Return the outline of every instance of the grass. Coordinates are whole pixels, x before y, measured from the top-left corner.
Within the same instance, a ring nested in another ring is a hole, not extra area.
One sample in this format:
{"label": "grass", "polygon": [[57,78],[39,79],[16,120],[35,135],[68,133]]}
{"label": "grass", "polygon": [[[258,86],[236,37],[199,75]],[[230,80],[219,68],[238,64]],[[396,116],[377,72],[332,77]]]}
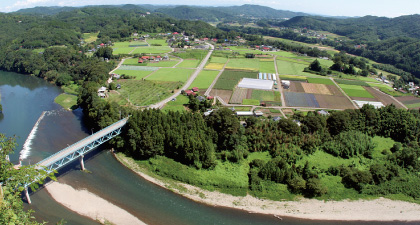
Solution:
{"label": "grass", "polygon": [[173,111],[177,111],[182,112],[186,110],[184,106],[184,105],[188,104],[189,100],[190,99],[186,96],[184,95],[180,95],[175,99],[177,100],[168,102],[162,110],[164,112]]}
{"label": "grass", "polygon": [[219,71],[210,71],[202,70],[195,80],[193,82],[189,88],[196,87],[197,87],[200,89],[207,89],[211,84],[216,77],[218,75]]}
{"label": "grass", "polygon": [[242,104],[245,105],[260,105],[260,101],[256,99],[243,99]]}
{"label": "grass", "polygon": [[284,75],[283,75],[279,75],[279,78],[282,80],[300,81],[306,82],[307,81],[307,77],[301,76]]}
{"label": "grass", "polygon": [[374,96],[373,96],[366,90],[361,86],[352,85],[344,84],[339,84],[339,85],[348,96],[353,97],[371,98],[374,99]]}
{"label": "grass", "polygon": [[56,97],[54,101],[58,104],[62,106],[63,108],[68,109],[75,109],[77,106],[77,96],[73,95],[71,95],[63,93]]}
{"label": "grass", "polygon": [[388,150],[393,147],[393,146],[396,142],[390,138],[386,138],[378,136],[376,136],[372,138],[372,140],[375,144],[376,146],[372,155],[375,159],[382,157],[384,157],[384,155],[382,153],[382,151],[386,149]]}
{"label": "grass", "polygon": [[254,72],[239,70],[224,70],[224,71],[217,81],[214,87],[214,89],[231,90],[235,89],[234,88],[238,83],[240,79],[245,78],[256,78],[257,74]]}
{"label": "grass", "polygon": [[165,81],[177,81],[186,82],[191,75],[191,74],[195,71],[190,69],[170,68],[161,68],[149,77],[148,76],[148,80]]}
{"label": "grass", "polygon": [[252,99],[256,99],[260,101],[275,101],[273,91],[254,90],[252,92]]}
{"label": "grass", "polygon": [[308,83],[322,84],[329,85],[335,85],[334,82],[329,79],[319,78],[314,78],[308,77],[307,79]]}
{"label": "grass", "polygon": [[210,63],[206,65],[205,69],[220,70],[222,70],[225,64],[223,63]]}
{"label": "grass", "polygon": [[351,80],[337,79],[333,79],[339,84],[351,85],[360,86],[364,86],[368,87],[369,86],[366,82],[357,80]]}
{"label": "grass", "polygon": [[376,83],[382,83],[381,81],[377,81],[376,79],[369,77],[365,77],[356,75],[340,74],[339,77],[344,79],[357,80],[369,82]]}
{"label": "grass", "polygon": [[179,68],[196,68],[200,62],[200,60],[194,59],[189,59],[185,60],[181,63],[178,65],[176,66]]}
{"label": "grass", "polygon": [[144,66],[159,67],[172,67],[176,65],[179,61],[177,60],[167,60],[169,61],[164,60],[159,62],[153,63],[138,63],[138,59],[136,58],[129,58],[131,59],[126,59],[123,64],[124,65]]}
{"label": "grass", "polygon": [[165,39],[148,39],[146,40],[150,45],[154,45],[154,44],[163,46],[167,46],[169,44],[167,44]]}
{"label": "grass", "polygon": [[120,80],[121,88],[119,91],[123,98],[129,99],[134,105],[140,106],[144,106],[152,104],[164,99],[171,95],[173,90],[180,88],[183,82],[172,82],[154,81],[144,80],[146,81],[138,80]]}
{"label": "grass", "polygon": [[238,69],[247,70],[258,71],[260,67],[260,63],[259,59],[251,59],[241,58],[237,58],[235,59],[230,59],[226,67],[226,68],[231,69]]}
{"label": "grass", "polygon": [[150,54],[159,54],[171,52],[172,49],[168,46],[152,46],[150,47],[141,47],[135,48],[135,50],[131,53],[134,54],[143,54],[141,53]]}
{"label": "grass", "polygon": [[225,64],[227,62],[228,58],[224,57],[216,57],[212,56],[210,59],[210,62],[213,63],[220,63]]}
{"label": "grass", "polygon": [[280,110],[276,109],[269,108],[271,109],[268,110],[272,113],[281,113]]}
{"label": "grass", "polygon": [[61,88],[65,93],[69,94],[76,95],[78,94],[78,90],[79,86],[78,85],[73,83],[74,84],[66,85],[61,86]]}
{"label": "grass", "polygon": [[303,72],[304,68],[308,66],[304,64],[290,62],[281,60],[277,60],[277,63],[278,73],[284,75],[301,75],[305,76],[306,75],[310,75],[309,73]]}
{"label": "grass", "polygon": [[385,84],[379,83],[368,83],[369,86],[373,87],[386,88],[392,91],[394,91],[394,89],[390,86]]}
{"label": "grass", "polygon": [[389,88],[390,87],[381,87],[380,90],[381,91],[385,93],[394,97],[410,96],[413,94],[407,93],[402,93]]}
{"label": "grass", "polygon": [[136,80],[140,80],[145,77],[153,73],[153,71],[149,71],[135,70],[123,70],[119,69],[115,71],[114,72],[114,73],[122,75],[123,74],[131,76],[134,76]]}
{"label": "grass", "polygon": [[183,59],[196,59],[201,61],[207,54],[208,52],[205,50],[188,50],[180,52],[175,52],[172,54]]}
{"label": "grass", "polygon": [[[246,106],[237,106],[233,107],[235,109],[235,111],[249,111],[253,108],[252,107]],[[230,110],[232,107],[228,107]]]}
{"label": "grass", "polygon": [[84,39],[85,43],[91,43],[96,41],[98,37],[99,32],[97,33],[83,33],[82,38]]}
{"label": "grass", "polygon": [[419,108],[420,107],[420,103],[416,103],[412,104],[406,104],[407,108],[411,109],[414,108]]}
{"label": "grass", "polygon": [[119,105],[127,105],[128,103],[127,99],[123,96],[122,95],[117,93],[118,92],[109,92],[108,94],[108,98],[106,100],[110,102],[115,102]]}
{"label": "grass", "polygon": [[271,61],[263,61],[263,59],[260,60],[260,65],[259,72],[268,73],[276,73],[275,68],[274,62],[273,60]]}

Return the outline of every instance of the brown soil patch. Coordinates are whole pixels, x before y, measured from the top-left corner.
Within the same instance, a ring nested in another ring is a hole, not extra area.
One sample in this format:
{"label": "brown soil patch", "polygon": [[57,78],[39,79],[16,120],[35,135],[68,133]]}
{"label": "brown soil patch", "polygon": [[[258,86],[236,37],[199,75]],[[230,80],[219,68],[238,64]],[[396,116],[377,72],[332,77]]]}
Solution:
{"label": "brown soil patch", "polygon": [[291,80],[289,89],[283,89],[286,91],[293,92],[297,92],[304,93],[305,91],[302,85],[304,83],[296,81],[292,81]]}
{"label": "brown soil patch", "polygon": [[292,109],[282,109],[283,113],[286,115],[294,115],[294,113]]}
{"label": "brown soil patch", "polygon": [[332,85],[326,85],[326,86],[329,90],[332,95],[337,96],[344,96],[342,92],[336,87],[338,86]]}
{"label": "brown soil patch", "polygon": [[253,90],[252,89],[248,89],[246,97],[246,99],[251,99],[252,98],[252,94]]}
{"label": "brown soil patch", "polygon": [[375,98],[371,98],[357,97],[349,97],[353,100],[362,101],[369,101],[374,102],[379,101],[379,100]]}
{"label": "brown soil patch", "polygon": [[375,89],[376,88],[369,87],[365,87],[366,90],[370,93],[377,99],[385,105],[389,105],[393,104],[398,108],[404,108],[404,107],[388,95]]}
{"label": "brown soil patch", "polygon": [[248,89],[240,88],[236,88],[232,95],[231,99],[230,99],[229,103],[238,104],[242,104],[242,100],[246,98],[247,97]]}
{"label": "brown soil patch", "polygon": [[303,83],[301,84],[305,92],[306,93],[319,94],[332,95],[332,94],[326,86],[327,85],[322,84],[308,83]]}
{"label": "brown soil patch", "polygon": [[416,100],[420,99],[414,96],[403,96],[401,97],[396,97],[396,99],[402,102]]}
{"label": "brown soil patch", "polygon": [[342,109],[354,109],[352,102],[351,102],[344,96],[338,96],[324,95],[316,94],[314,95],[318,103],[320,108]]}
{"label": "brown soil patch", "polygon": [[225,103],[228,103],[232,95],[233,91],[227,90],[212,89],[210,93],[211,96],[218,96],[223,99],[224,102],[225,100]]}

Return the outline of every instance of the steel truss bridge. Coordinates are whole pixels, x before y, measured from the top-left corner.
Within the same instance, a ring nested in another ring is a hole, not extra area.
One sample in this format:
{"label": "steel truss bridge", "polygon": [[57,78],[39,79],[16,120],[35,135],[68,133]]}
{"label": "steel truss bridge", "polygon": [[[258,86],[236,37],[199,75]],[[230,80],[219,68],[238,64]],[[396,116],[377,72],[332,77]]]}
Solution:
{"label": "steel truss bridge", "polygon": [[[36,164],[34,168],[41,170],[45,170],[48,174],[53,172],[61,168],[79,158],[82,170],[84,170],[84,160],[83,162],[84,155],[88,153],[100,145],[108,141],[121,133],[121,129],[128,122],[128,117],[127,117],[87,137],[71,145],[41,161]],[[28,188],[31,184],[37,182],[42,178],[36,178],[33,182],[25,184],[25,194],[29,205],[31,202],[29,195]]]}

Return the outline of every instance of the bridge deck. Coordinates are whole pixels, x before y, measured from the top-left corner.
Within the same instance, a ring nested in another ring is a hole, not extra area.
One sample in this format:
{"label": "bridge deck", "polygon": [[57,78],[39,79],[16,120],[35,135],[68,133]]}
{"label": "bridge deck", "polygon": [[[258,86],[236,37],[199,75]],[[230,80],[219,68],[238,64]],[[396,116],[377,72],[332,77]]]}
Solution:
{"label": "bridge deck", "polygon": [[84,139],[77,142],[47,158],[37,163],[37,165],[47,167],[68,155],[73,153],[87,145],[106,135],[111,132],[124,126],[127,122],[128,118],[125,118],[107,127],[100,131],[89,136]]}

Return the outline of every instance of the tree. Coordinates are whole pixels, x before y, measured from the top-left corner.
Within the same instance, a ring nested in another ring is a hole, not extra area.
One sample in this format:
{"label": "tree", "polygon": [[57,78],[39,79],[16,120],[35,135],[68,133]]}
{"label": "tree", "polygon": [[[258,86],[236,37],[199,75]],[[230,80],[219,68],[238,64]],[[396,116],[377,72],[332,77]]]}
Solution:
{"label": "tree", "polygon": [[[32,211],[24,211],[23,204],[20,194],[24,189],[22,185],[23,184],[32,182],[36,177],[40,176],[41,180],[45,179],[47,176],[55,180],[54,175],[47,175],[44,170],[37,170],[32,166],[22,166],[19,170],[13,169],[13,164],[6,160],[6,156],[13,152],[13,148],[16,146],[15,139],[6,137],[4,134],[0,134],[0,183],[3,183],[0,186],[0,224],[40,224],[33,220]],[[30,187],[35,189],[39,186],[35,184]]]}
{"label": "tree", "polygon": [[317,59],[311,63],[309,67],[309,69],[313,71],[320,72],[322,71],[322,67]]}

